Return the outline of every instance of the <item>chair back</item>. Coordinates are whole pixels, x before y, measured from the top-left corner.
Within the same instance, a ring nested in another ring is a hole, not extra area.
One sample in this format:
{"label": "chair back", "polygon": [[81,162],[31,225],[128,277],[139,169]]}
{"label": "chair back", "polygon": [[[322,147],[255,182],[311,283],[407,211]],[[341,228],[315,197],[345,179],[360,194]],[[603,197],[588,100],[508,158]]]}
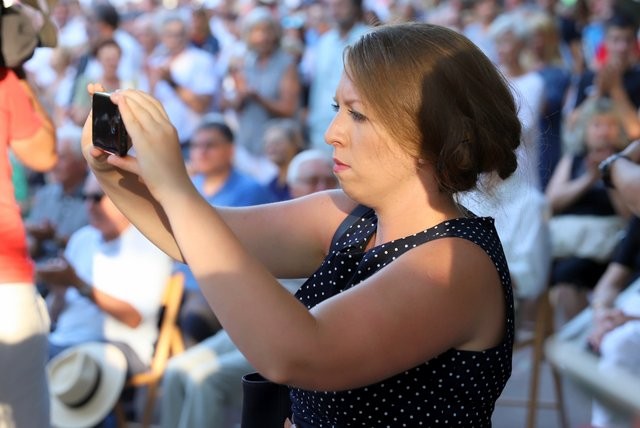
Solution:
{"label": "chair back", "polygon": [[180,273],[175,273],[169,278],[163,295],[158,337],[151,365],[150,370],[158,374],[162,374],[166,366],[168,359],[173,355],[178,354],[184,351],[184,344],[178,324],[178,316],[184,292],[184,276]]}

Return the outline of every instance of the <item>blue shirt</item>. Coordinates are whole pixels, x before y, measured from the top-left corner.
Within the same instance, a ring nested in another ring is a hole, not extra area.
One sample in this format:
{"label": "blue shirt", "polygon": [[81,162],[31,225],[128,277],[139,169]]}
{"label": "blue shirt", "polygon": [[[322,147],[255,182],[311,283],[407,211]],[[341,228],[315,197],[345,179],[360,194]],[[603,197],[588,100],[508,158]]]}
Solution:
{"label": "blue shirt", "polygon": [[[204,192],[205,177],[201,175],[192,176],[192,181],[199,192],[211,205],[223,207],[236,207],[258,205],[276,201],[274,195],[265,187],[250,176],[242,173],[232,168],[231,173],[222,187],[215,193],[207,196]],[[186,264],[182,263],[176,263],[175,271],[184,273],[185,279],[185,288],[189,290],[194,290],[198,289],[197,281]]]}

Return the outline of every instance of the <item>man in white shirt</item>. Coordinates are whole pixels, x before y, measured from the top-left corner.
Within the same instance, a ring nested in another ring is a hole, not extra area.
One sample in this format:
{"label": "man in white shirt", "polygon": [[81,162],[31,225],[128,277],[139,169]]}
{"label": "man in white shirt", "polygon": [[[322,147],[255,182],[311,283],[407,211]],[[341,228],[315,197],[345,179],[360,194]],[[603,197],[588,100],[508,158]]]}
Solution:
{"label": "man in white shirt", "polygon": [[91,341],[108,341],[114,343],[124,351],[129,365],[129,373],[134,373],[144,370],[151,361],[154,343],[157,337],[157,320],[163,291],[171,272],[171,260],[134,228],[103,192],[94,176],[90,176],[85,185],[83,194],[89,215],[90,225],[81,228],[71,236],[63,258],[54,259],[37,269],[39,278],[50,288],[49,300],[51,317],[56,326],[49,336],[50,358],[71,346]]}
{"label": "man in white shirt", "polygon": [[187,143],[204,115],[213,109],[214,98],[218,90],[219,77],[217,76],[215,59],[212,55],[203,50],[190,45],[186,22],[178,15],[171,15],[164,20],[160,33],[162,46],[150,60],[149,82],[151,93],[161,102],[178,133],[178,137],[183,146]]}

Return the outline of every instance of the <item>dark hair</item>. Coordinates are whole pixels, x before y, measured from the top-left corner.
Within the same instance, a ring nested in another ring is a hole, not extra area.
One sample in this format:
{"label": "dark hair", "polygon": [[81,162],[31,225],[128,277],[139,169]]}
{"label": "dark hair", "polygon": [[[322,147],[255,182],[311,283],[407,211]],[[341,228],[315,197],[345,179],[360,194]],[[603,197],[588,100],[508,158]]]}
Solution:
{"label": "dark hair", "polygon": [[122,49],[118,43],[113,39],[109,38],[110,39],[104,39],[99,41],[94,48],[93,47],[92,53],[94,57],[97,56],[100,50],[105,47],[112,46],[116,47],[117,49],[120,53],[122,56]]}
{"label": "dark hair", "polygon": [[195,132],[206,130],[215,130],[219,132],[223,135],[225,140],[230,144],[234,144],[234,134],[230,127],[222,120],[205,120],[201,123],[200,123]]}
{"label": "dark hair", "polygon": [[102,22],[108,25],[114,29],[118,28],[120,21],[120,17],[118,12],[114,6],[109,3],[99,3],[94,6],[93,11],[95,17],[97,21]]}
{"label": "dark hair", "polygon": [[276,130],[280,132],[289,142],[296,146],[299,151],[300,151],[306,148],[306,141],[305,143],[302,127],[299,122],[291,118],[275,118],[269,120],[266,124],[263,136],[267,134],[268,131]]}
{"label": "dark hair", "polygon": [[612,28],[627,29],[632,31],[635,37],[638,30],[638,25],[636,21],[631,17],[618,11],[616,11],[610,18],[605,21],[605,29],[608,30]]}
{"label": "dark hair", "polygon": [[480,174],[495,172],[503,179],[509,177],[517,167],[515,150],[520,143],[521,127],[513,97],[504,78],[486,56],[464,36],[448,28],[422,23],[383,25],[364,36],[345,51],[345,71],[376,118],[391,132],[411,155],[425,160],[433,165],[440,190],[451,194],[472,189],[476,186]]}

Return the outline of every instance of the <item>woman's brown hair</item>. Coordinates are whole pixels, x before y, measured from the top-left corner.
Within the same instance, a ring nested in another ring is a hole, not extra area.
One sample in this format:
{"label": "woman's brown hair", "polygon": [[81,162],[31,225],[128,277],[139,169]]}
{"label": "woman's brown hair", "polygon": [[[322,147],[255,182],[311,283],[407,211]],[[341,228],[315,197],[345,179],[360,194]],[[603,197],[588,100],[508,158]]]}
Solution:
{"label": "woman's brown hair", "polygon": [[515,150],[520,143],[521,128],[514,100],[505,80],[488,58],[469,40],[455,31],[443,27],[420,23],[381,26],[366,35],[345,51],[345,70],[372,113],[410,154],[433,164],[440,190],[451,194],[474,189],[480,174],[495,172],[504,179],[511,175],[517,167]]}

